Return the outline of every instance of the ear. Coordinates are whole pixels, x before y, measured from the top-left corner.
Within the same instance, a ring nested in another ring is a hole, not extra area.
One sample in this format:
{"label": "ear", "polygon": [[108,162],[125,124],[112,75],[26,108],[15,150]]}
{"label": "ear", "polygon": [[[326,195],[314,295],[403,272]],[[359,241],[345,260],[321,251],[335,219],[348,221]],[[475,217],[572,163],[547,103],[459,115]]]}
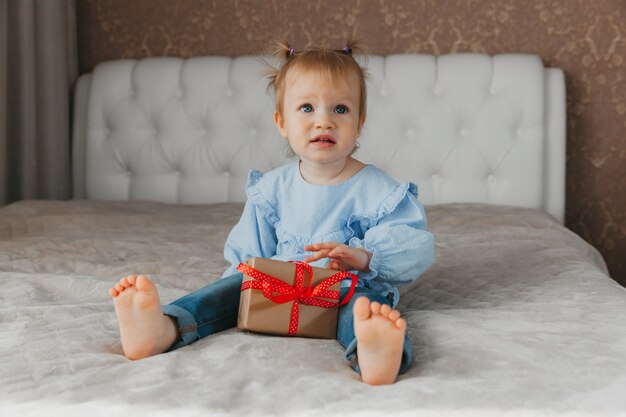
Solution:
{"label": "ear", "polygon": [[274,122],[280,134],[283,138],[287,137],[286,131],[284,125],[284,120],[279,111],[275,111],[274,114]]}

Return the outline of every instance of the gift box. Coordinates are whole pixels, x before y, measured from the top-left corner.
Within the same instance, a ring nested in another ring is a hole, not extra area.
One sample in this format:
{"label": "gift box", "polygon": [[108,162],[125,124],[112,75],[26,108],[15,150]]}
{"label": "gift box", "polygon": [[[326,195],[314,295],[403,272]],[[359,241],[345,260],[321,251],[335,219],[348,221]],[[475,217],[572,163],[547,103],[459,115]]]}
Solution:
{"label": "gift box", "polygon": [[[313,267],[304,262],[287,262],[255,257],[239,265],[238,269],[244,274],[241,292],[237,328],[269,334],[332,339],[336,338],[338,311],[338,306],[348,302],[353,293],[357,277],[351,273]],[[340,303],[339,296],[341,281],[346,278],[352,278],[352,285],[349,293]]]}

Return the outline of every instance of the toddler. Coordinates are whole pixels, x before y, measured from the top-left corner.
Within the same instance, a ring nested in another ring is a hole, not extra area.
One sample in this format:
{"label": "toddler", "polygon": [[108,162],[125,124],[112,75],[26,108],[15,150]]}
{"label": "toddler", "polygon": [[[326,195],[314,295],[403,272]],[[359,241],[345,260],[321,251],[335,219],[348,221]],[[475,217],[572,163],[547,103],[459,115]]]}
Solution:
{"label": "toddler", "polygon": [[[372,165],[366,165],[352,157],[366,117],[365,72],[351,55],[360,49],[353,39],[341,50],[315,48],[299,51],[284,43],[276,54],[282,60],[278,68],[272,68],[268,88],[274,89],[276,100],[274,121],[281,136],[286,139],[297,159],[266,174],[251,170],[246,187],[247,201],[238,224],[231,231],[225,245],[224,255],[230,266],[219,280],[162,307],[155,285],[145,275],[131,275],[121,279],[110,291],[119,322],[123,352],[130,359],[140,359],[184,346],[208,335],[236,326],[242,276],[236,269],[238,264],[252,257],[307,261],[313,265],[341,271],[354,271],[360,280],[351,301],[339,308],[337,339],[344,348],[346,358],[360,375],[363,382],[374,385],[390,384],[412,364],[411,346],[406,333],[406,322],[395,308],[399,300],[398,286],[413,281],[432,264],[434,256],[433,236],[427,231],[424,210],[417,197],[417,187],[411,183],[400,184]],[[347,295],[350,279],[342,282],[342,296]]]}

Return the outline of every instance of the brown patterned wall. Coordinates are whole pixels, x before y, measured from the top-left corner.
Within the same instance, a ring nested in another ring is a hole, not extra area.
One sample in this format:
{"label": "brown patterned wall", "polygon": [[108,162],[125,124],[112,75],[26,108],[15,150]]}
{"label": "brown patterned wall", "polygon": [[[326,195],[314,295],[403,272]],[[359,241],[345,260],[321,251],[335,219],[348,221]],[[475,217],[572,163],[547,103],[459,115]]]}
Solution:
{"label": "brown patterned wall", "polygon": [[562,68],[566,74],[568,98],[568,122],[566,226],[600,249],[609,266],[611,275],[626,287],[626,0],[259,0],[78,0],[80,72],[90,71],[97,63],[111,59],[168,55],[173,56],[258,54],[266,52],[271,40],[281,36],[301,47],[313,44],[340,47],[348,35],[354,31],[365,41],[372,53],[382,55],[411,52],[439,54],[470,51],[492,54],[511,52],[535,53],[542,57],[546,65]]}

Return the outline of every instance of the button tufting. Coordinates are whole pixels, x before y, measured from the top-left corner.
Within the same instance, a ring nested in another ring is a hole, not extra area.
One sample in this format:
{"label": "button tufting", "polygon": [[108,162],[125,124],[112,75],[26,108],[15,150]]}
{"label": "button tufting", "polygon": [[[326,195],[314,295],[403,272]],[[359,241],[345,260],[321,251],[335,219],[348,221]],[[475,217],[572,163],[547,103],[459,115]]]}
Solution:
{"label": "button tufting", "polygon": [[[377,114],[383,126],[389,124],[394,135],[390,149],[408,147],[419,153],[420,168],[399,176],[422,175],[431,188],[425,190],[424,198],[430,203],[457,192],[453,173],[457,163],[469,182],[471,177],[488,189],[497,188],[496,192],[506,201],[510,188],[529,202],[541,197],[541,187],[523,188],[507,176],[494,175],[491,171],[506,172],[518,168],[518,160],[528,167],[527,181],[543,181],[539,167],[542,161],[536,157],[545,138],[545,121],[541,119],[543,89],[529,84],[533,77],[519,78],[517,65],[487,65],[483,74],[483,65],[469,66],[460,75],[451,67],[433,68],[430,64],[417,70],[432,73],[433,77],[421,84],[408,72],[398,84],[386,82],[384,71],[373,78],[373,94],[371,106],[377,107],[377,98],[384,109]],[[238,156],[237,164],[249,165],[248,159],[259,157],[250,147],[271,133],[269,124],[256,122],[256,110],[274,108],[271,98],[262,96],[249,103],[255,110],[251,114],[239,115],[240,140],[232,141],[220,137],[216,143],[210,139],[217,133],[232,128],[233,110],[242,94],[247,96],[248,72],[236,70],[231,64],[224,66],[225,73],[213,74],[225,81],[216,84],[216,105],[207,105],[206,100],[189,100],[196,92],[191,85],[204,85],[203,64],[184,75],[195,74],[199,80],[173,77],[175,84],[155,86],[166,96],[159,96],[157,101],[172,99],[171,105],[185,103],[185,108],[174,108],[171,117],[164,117],[145,95],[145,84],[153,79],[136,78],[141,73],[133,74],[132,85],[125,77],[118,77],[122,83],[115,93],[114,107],[110,104],[112,91],[102,91],[102,96],[89,95],[99,113],[88,133],[96,138],[93,145],[111,148],[108,158],[116,161],[137,161],[132,165],[140,169],[142,178],[166,166],[172,181],[192,174],[187,166],[182,173],[174,161],[190,159],[196,170],[196,164],[209,164],[202,171],[213,172],[225,184],[231,180],[243,181],[238,172],[228,172],[232,154]],[[363,152],[371,155],[374,163],[386,155],[376,155],[376,141],[368,142],[379,131],[370,127],[363,131]],[[407,114],[407,94],[398,95],[409,87],[427,95],[417,108]],[[125,164],[118,164],[113,173],[123,178],[138,176]],[[186,133],[177,144],[171,143],[170,127],[172,123]],[[138,127],[136,147],[123,142],[124,133]],[[228,200],[245,199],[244,189],[223,196]],[[90,152],[85,155],[92,163],[87,165],[100,169],[93,161],[103,157],[101,153]],[[193,152],[206,151],[194,159],[183,147]],[[222,199],[218,192],[206,198],[212,201]],[[403,63],[399,62],[399,67],[390,67],[390,71],[404,71]],[[383,161],[381,165],[389,164],[388,170],[400,169],[392,163]],[[426,136],[441,137],[436,141],[426,141]],[[107,168],[103,168],[97,175],[108,176]],[[283,156],[279,154],[269,162],[277,163]],[[478,82],[466,85],[469,75]],[[499,126],[490,125],[489,120],[499,120]],[[510,187],[498,186],[505,178]],[[460,193],[471,193],[472,189],[460,189]],[[142,195],[147,195],[153,191],[149,186]],[[389,59],[384,65],[395,65],[395,61]],[[542,70],[538,68],[537,79],[541,80]],[[156,198],[160,198],[159,188],[155,187]],[[94,80],[92,87],[104,85]],[[400,112],[384,111],[400,107]],[[504,107],[499,99],[512,104]],[[188,61],[189,65],[196,65],[197,61]],[[235,151],[242,147],[244,155]],[[126,198],[120,186],[121,198]],[[458,87],[455,77],[460,76]]]}

